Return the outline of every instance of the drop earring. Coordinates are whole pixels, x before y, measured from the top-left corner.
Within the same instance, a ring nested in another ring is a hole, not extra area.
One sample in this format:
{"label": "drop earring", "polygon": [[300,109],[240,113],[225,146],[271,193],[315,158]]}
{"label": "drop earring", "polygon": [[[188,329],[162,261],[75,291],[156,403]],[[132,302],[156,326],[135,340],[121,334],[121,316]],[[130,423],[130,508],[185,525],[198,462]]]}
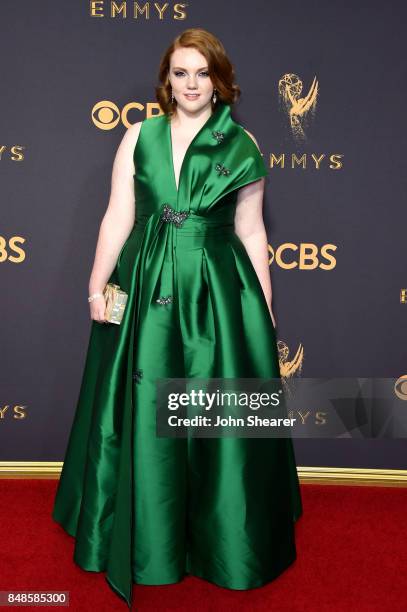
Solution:
{"label": "drop earring", "polygon": [[213,104],[215,104],[217,99],[216,93],[216,89],[215,87],[213,94],[212,100]]}
{"label": "drop earring", "polygon": [[173,105],[174,101],[174,97],[172,89],[171,90],[171,102]]}

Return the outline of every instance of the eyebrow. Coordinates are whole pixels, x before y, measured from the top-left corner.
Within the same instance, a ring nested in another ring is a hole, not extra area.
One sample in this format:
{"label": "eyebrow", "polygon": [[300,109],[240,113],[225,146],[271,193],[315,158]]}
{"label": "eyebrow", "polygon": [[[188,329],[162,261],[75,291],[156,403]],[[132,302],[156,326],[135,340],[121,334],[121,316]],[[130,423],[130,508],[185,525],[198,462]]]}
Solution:
{"label": "eyebrow", "polygon": [[[178,66],[174,66],[173,69],[179,69],[187,71],[185,68]],[[203,66],[205,67],[198,68],[197,71],[203,70],[204,69],[208,69],[208,66]]]}

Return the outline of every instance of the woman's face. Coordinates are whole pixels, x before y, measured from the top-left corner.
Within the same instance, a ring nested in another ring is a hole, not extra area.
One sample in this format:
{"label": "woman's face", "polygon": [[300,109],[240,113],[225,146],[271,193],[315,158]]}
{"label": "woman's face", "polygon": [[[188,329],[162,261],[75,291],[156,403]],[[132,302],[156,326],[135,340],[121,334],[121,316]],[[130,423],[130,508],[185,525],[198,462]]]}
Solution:
{"label": "woman's face", "polygon": [[[210,106],[214,88],[208,72],[208,66],[206,58],[198,51],[194,48],[186,47],[175,49],[171,57],[170,62],[169,78],[173,93],[175,99],[178,107],[188,113],[194,113],[199,111],[206,107]],[[189,97],[185,94],[198,94]]]}

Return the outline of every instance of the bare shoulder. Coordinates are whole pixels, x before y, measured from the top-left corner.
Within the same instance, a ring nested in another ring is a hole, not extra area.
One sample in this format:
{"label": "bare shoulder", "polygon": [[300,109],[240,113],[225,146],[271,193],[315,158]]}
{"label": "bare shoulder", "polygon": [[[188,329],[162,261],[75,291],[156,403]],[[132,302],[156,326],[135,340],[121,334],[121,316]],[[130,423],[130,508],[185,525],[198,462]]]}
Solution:
{"label": "bare shoulder", "polygon": [[139,122],[131,124],[124,133],[117,150],[116,155],[116,164],[122,164],[126,166],[132,163],[134,149],[137,143],[140,132],[142,121],[137,121]]}
{"label": "bare shoulder", "polygon": [[136,145],[140,132],[143,121],[139,121],[129,126],[124,134],[121,145],[125,149],[129,148],[133,150]]}
{"label": "bare shoulder", "polygon": [[142,121],[140,121],[128,127],[123,136],[117,149],[114,162],[114,170],[134,174],[135,168],[134,169],[133,156],[134,150],[139,137]]}
{"label": "bare shoulder", "polygon": [[248,131],[247,129],[243,128],[244,130],[253,141],[256,145],[259,150],[260,150],[258,143],[256,139],[253,134]]}

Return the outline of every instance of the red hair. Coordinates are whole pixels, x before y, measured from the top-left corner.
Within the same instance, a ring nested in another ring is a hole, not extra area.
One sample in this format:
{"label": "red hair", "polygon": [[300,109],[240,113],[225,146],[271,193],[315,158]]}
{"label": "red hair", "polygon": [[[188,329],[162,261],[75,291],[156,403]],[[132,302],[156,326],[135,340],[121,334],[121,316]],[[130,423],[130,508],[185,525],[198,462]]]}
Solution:
{"label": "red hair", "polygon": [[229,104],[233,104],[239,99],[241,91],[238,85],[234,82],[235,76],[233,67],[220,40],[208,31],[200,28],[189,28],[175,38],[162,57],[159,68],[158,76],[160,84],[155,88],[156,98],[163,112],[168,115],[174,114],[177,104],[175,100],[171,103],[171,85],[169,80],[170,58],[176,49],[184,47],[193,47],[207,59],[209,76],[216,90],[217,101],[211,105],[213,112],[220,101]]}

